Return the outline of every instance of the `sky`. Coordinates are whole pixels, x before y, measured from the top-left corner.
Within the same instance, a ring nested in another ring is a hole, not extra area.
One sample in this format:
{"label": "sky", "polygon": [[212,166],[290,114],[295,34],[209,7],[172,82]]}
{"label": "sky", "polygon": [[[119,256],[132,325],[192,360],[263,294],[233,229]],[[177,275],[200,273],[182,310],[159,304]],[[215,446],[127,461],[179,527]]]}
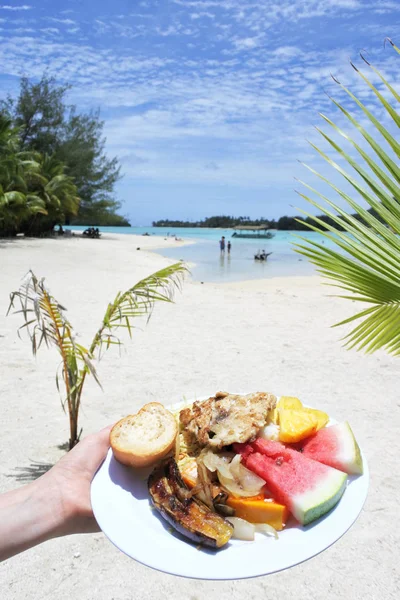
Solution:
{"label": "sky", "polygon": [[67,99],[83,112],[98,107],[105,126],[107,155],[120,157],[123,176],[115,191],[132,225],[145,225],[162,218],[196,220],[219,214],[271,218],[296,214],[308,204],[296,193],[299,178],[315,184],[303,162],[339,181],[308,144],[321,139],[314,126],[322,126],[319,110],[342,125],[342,117],[329,99],[329,94],[346,103],[342,90],[331,78],[332,74],[364,99],[368,97],[366,87],[349,63],[351,59],[370,76],[369,68],[359,59],[360,50],[397,88],[399,68],[394,50],[383,41],[387,35],[400,44],[400,3],[396,0],[111,0],[0,0],[0,97],[17,93],[21,74],[36,80],[46,71],[61,83],[68,82],[73,86]]}

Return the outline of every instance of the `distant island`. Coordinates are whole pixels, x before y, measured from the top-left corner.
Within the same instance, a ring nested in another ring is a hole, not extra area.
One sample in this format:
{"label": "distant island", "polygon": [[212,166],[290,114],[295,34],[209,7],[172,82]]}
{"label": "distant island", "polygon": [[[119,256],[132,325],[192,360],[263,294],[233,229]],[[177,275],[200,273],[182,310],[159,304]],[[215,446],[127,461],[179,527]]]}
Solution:
{"label": "distant island", "polygon": [[[163,227],[176,228],[180,227],[197,228],[216,228],[231,229],[235,227],[246,226],[258,226],[265,225],[267,229],[284,230],[309,230],[309,227],[298,220],[311,224],[315,224],[311,219],[298,216],[291,217],[287,216],[282,217],[277,220],[274,219],[270,220],[266,218],[252,219],[248,217],[216,216],[208,217],[200,221],[185,221],[164,219],[152,222],[153,227]],[[319,217],[323,222],[333,224],[333,220],[323,215]]]}
{"label": "distant island", "polygon": [[[310,225],[315,227],[315,220],[308,217],[298,216],[282,216],[278,220],[265,218],[251,219],[248,217],[215,216],[208,217],[200,221],[186,221],[163,219],[152,223],[153,227],[159,227],[176,228],[180,227],[197,228],[216,228],[231,229],[235,227],[264,226],[268,229],[280,230],[289,231],[287,230],[309,231]],[[336,230],[344,230],[331,217],[324,215],[319,215],[320,225],[321,230],[328,229],[323,225],[334,225]],[[368,212],[382,222],[381,217],[371,207]],[[355,219],[362,222],[361,216],[357,213],[350,216]]]}

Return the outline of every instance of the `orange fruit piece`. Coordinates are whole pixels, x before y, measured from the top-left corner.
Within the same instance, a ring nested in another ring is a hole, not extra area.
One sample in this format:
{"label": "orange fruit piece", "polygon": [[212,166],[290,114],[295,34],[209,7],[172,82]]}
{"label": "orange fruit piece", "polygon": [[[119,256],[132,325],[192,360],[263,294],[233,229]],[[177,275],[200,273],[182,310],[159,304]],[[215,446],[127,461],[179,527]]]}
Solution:
{"label": "orange fruit piece", "polygon": [[274,408],[268,412],[267,421],[268,424],[273,423],[276,425],[278,424],[279,420],[279,412],[277,408]]}
{"label": "orange fruit piece", "polygon": [[328,414],[322,411],[315,409],[307,408],[303,408],[304,411],[315,416],[317,419],[318,423],[317,427],[317,431],[323,428],[328,423],[329,419],[330,419]]}
{"label": "orange fruit piece", "polygon": [[279,426],[280,424],[279,441],[286,443],[295,443],[301,441],[317,431],[318,424],[318,420],[315,415],[304,410],[279,409]]}
{"label": "orange fruit piece", "polygon": [[279,425],[279,414],[281,409],[289,409],[302,410],[303,406],[301,402],[298,398],[289,396],[281,396],[274,409],[269,411],[268,416],[267,422],[276,424],[274,425]]}
{"label": "orange fruit piece", "polygon": [[299,410],[303,409],[303,405],[300,400],[296,397],[286,396],[281,396],[277,404],[278,409],[288,409]]}

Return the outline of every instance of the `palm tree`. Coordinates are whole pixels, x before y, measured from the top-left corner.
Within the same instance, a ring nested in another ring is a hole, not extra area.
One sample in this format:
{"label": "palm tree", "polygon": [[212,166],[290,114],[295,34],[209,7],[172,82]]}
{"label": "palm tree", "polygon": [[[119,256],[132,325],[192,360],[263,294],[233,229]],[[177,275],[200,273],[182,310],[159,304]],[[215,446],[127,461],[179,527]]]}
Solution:
{"label": "palm tree", "polygon": [[[398,164],[400,156],[400,144],[392,133],[400,127],[400,117],[396,109],[400,96],[386,78],[361,55],[366,66],[371,69],[380,85],[374,85],[366,75],[352,64],[353,68],[370,91],[370,98],[378,102],[372,110],[345,86],[335,80],[340,87],[361,110],[361,116],[371,124],[372,133],[363,126],[360,119],[333,98],[331,100],[363,139],[362,145],[356,142],[351,135],[336,125],[326,115],[320,114],[326,124],[356,150],[360,160],[356,159],[327,133],[318,128],[319,132],[334,151],[337,159],[351,167],[349,171],[317,146],[311,144],[321,157],[343,177],[360,199],[356,200],[311,167],[308,169],[332,188],[347,206],[346,210],[306,183],[300,182],[324,202],[316,201],[304,193],[300,193],[301,197],[331,219],[328,223],[302,210],[308,217],[306,225],[330,241],[327,245],[306,238],[295,244],[297,250],[317,266],[317,270],[333,285],[343,289],[341,297],[364,303],[367,307],[336,325],[359,322],[345,338],[347,346],[372,352],[381,348],[395,355],[400,355],[400,171]],[[374,114],[374,109],[386,113],[389,125],[385,125]],[[400,54],[400,49],[388,40],[395,51]]]}
{"label": "palm tree", "polygon": [[[100,384],[94,364],[96,357],[99,361],[104,352],[113,346],[120,346],[122,342],[117,335],[119,329],[126,329],[131,338],[134,327],[133,321],[139,317],[145,316],[149,318],[156,302],[172,302],[174,290],[180,286],[183,277],[187,271],[186,265],[180,262],[159,271],[143,279],[123,293],[119,292],[115,298],[108,306],[101,325],[95,334],[88,349],[78,343],[72,326],[65,316],[65,309],[51,294],[44,283],[44,279],[38,279],[31,270],[24,279],[19,290],[11,294],[9,311],[14,307],[15,301],[19,300],[20,310],[15,312],[22,314],[24,322],[20,329],[27,331],[32,344],[33,355],[37,352],[43,342],[48,346],[55,345],[61,357],[61,378],[64,382],[66,394],[62,404],[68,408],[70,430],[69,449],[78,443],[81,433],[78,429],[78,420],[83,388],[87,376],[92,376]],[[60,377],[57,372],[56,383],[59,390]]]}
{"label": "palm tree", "polygon": [[0,114],[0,233],[14,235],[20,231],[29,234],[40,234],[52,230],[57,223],[64,223],[66,219],[77,214],[79,206],[79,200],[76,187],[72,178],[65,173],[66,166],[53,156],[43,155],[36,152],[21,152],[20,147],[20,130],[13,127],[10,119],[4,115]]}
{"label": "palm tree", "polygon": [[32,191],[35,196],[40,198],[44,203],[46,210],[46,216],[41,215],[27,221],[22,229],[27,233],[35,235],[49,231],[52,231],[55,225],[60,223],[64,223],[66,219],[77,214],[80,201],[77,194],[77,189],[72,178],[65,173],[66,166],[52,155],[42,155],[35,153],[38,169],[30,171],[27,181],[28,188]]}
{"label": "palm tree", "polygon": [[20,152],[19,130],[13,127],[10,119],[0,113],[0,235],[15,235],[20,229],[21,223],[37,214],[47,214],[44,200],[29,192],[27,184],[27,177],[37,169],[38,165],[29,154]]}
{"label": "palm tree", "polygon": [[59,219],[65,220],[65,217],[77,215],[80,201],[77,194],[77,189],[72,178],[65,173],[66,165],[61,162],[53,156],[44,155],[41,161],[41,174],[46,178],[47,182],[43,190],[47,205],[53,207],[54,213]]}

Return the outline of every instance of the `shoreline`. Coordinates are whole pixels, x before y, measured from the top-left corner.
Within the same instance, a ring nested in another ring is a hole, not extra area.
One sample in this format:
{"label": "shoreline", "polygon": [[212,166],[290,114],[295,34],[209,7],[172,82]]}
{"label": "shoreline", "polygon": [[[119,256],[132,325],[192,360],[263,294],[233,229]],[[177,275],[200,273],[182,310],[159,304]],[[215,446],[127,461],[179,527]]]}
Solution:
{"label": "shoreline", "polygon": [[[100,242],[101,240],[120,239],[126,239],[127,236],[137,243],[143,240],[147,240],[141,243],[145,248],[150,250],[152,248],[179,247],[181,246],[195,244],[197,240],[193,240],[186,238],[175,239],[175,237],[169,236],[158,235],[129,234],[105,232],[100,231],[101,235]],[[70,237],[82,239],[87,239],[85,236],[76,234],[82,234],[82,230],[69,229],[73,234],[72,236],[68,236],[64,239],[69,239]],[[147,242],[151,240],[156,240],[156,245]],[[63,239],[63,236],[55,236],[59,239]],[[167,244],[163,244],[162,241],[167,241]]]}
{"label": "shoreline", "polygon": [[[182,238],[178,240],[171,236],[170,237],[152,234],[148,236],[135,234],[127,234],[109,233],[105,232],[100,239],[105,241],[114,239],[126,243],[128,238],[134,246],[133,242],[138,244],[141,242],[140,248],[154,253],[171,264],[179,260],[166,256],[156,251],[160,250],[200,244],[202,240],[187,238]],[[310,273],[298,274],[289,273],[286,275],[279,274],[268,277],[256,277],[248,279],[244,273],[242,279],[228,281],[208,280],[201,281],[200,278],[192,281],[199,284],[211,284],[227,286],[247,285],[250,287],[257,287],[254,282],[293,279],[293,278],[308,279],[311,277],[319,277],[316,273],[311,271]],[[88,239],[81,235],[75,235],[81,233],[81,230],[70,230],[75,234],[73,238],[84,239]],[[190,270],[194,268],[198,265],[193,261],[184,261]],[[61,235],[58,239],[62,239]]]}
{"label": "shoreline", "polygon": [[[154,234],[148,236],[135,234],[123,234],[103,232],[100,239],[94,239],[88,238],[82,235],[82,230],[70,229],[72,235],[62,236],[56,235],[43,238],[19,236],[12,238],[0,238],[0,253],[3,246],[9,243],[28,243],[32,245],[42,242],[47,243],[55,242],[64,243],[68,241],[86,241],[90,244],[99,244],[106,242],[119,242],[125,244],[131,250],[150,252],[159,257],[168,264],[172,264],[179,261],[177,259],[163,255],[159,250],[195,245],[202,242],[200,240],[188,238],[183,238],[176,240],[173,236],[168,237]],[[243,278],[229,281],[219,280],[208,280],[201,281],[200,279],[192,280],[192,283],[225,286],[235,288],[243,286],[255,289],[263,285],[267,282],[273,282],[277,284],[281,281],[298,280],[298,285],[303,280],[308,280],[312,278],[320,280],[320,276],[314,272],[298,274],[289,273],[286,275],[275,275],[267,277],[256,277],[248,279],[244,273]],[[192,269],[197,266],[196,262],[190,261],[184,261],[188,268]]]}

